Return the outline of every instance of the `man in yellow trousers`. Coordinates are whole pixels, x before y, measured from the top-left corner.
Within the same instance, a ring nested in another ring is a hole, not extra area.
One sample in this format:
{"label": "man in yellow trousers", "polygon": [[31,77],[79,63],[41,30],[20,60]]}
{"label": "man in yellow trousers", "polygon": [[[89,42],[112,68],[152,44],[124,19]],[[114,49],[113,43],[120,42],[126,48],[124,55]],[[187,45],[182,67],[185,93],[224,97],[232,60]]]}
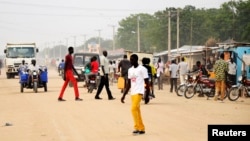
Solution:
{"label": "man in yellow trousers", "polygon": [[131,55],[130,60],[132,66],[128,71],[128,84],[125,89],[123,95],[121,99],[121,102],[124,103],[125,97],[131,87],[131,101],[132,99],[131,106],[131,110],[134,122],[134,131],[131,133],[136,134],[145,134],[145,127],[143,123],[142,116],[141,118],[140,103],[141,101],[145,92],[145,83],[146,85],[146,93],[149,93],[148,73],[146,68],[138,64],[138,57],[136,54],[132,54],[134,55]]}

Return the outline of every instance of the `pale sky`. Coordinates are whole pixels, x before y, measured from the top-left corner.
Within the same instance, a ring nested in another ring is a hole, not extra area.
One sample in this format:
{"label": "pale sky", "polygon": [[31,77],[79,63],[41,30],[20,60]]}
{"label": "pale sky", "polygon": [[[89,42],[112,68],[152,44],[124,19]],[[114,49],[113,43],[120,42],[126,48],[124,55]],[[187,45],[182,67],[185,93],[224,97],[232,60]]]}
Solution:
{"label": "pale sky", "polygon": [[66,41],[68,41],[68,45],[73,45],[74,37],[76,37],[76,44],[79,45],[84,42],[84,35],[86,35],[86,39],[93,37],[98,37],[98,30],[100,30],[101,37],[105,39],[111,39],[113,35],[113,25],[117,30],[119,21],[127,17],[131,14],[146,13],[152,14],[158,11],[162,11],[168,7],[182,8],[187,5],[191,5],[197,8],[219,8],[222,3],[227,2],[232,0],[0,0],[0,55],[2,55],[6,42],[20,43],[18,42],[35,42],[42,48],[46,46],[51,46],[60,42],[64,43],[66,46]]}

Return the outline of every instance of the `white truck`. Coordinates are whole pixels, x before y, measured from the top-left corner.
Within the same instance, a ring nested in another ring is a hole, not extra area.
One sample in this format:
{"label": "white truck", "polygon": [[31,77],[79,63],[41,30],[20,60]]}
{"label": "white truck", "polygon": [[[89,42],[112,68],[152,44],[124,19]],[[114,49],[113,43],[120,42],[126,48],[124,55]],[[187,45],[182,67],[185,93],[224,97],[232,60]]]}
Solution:
{"label": "white truck", "polygon": [[6,48],[5,50],[4,48],[5,57],[4,62],[5,60],[5,68],[7,79],[13,78],[18,75],[18,69],[23,60],[25,60],[25,62],[28,66],[30,64],[32,59],[36,59],[36,53],[38,52],[38,48],[37,48],[35,43],[7,43]]}

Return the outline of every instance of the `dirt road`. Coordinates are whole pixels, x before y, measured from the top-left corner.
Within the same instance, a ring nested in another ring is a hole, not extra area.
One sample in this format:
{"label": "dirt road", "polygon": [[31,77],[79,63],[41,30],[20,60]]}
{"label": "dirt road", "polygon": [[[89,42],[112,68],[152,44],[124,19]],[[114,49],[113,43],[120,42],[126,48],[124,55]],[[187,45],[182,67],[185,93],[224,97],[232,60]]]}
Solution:
{"label": "dirt road", "polygon": [[[207,128],[208,124],[250,124],[250,99],[244,99],[244,103],[239,101],[233,102],[227,100],[223,103],[216,102],[212,100],[207,100],[204,98],[195,97],[191,99],[186,99],[183,97],[179,97],[174,93],[169,93],[169,86],[165,84],[163,92],[156,90],[156,98],[151,101],[148,105],[142,104],[141,108],[144,122],[146,129],[146,135],[132,136],[133,124],[130,108],[130,98],[128,94],[125,100],[125,105],[120,102],[121,94],[114,84],[111,88],[113,94],[116,99],[111,101],[107,98],[106,90],[101,93],[102,100],[94,100],[95,90],[93,94],[88,94],[85,88],[82,87],[83,83],[79,83],[79,90],[83,101],[75,101],[73,88],[67,87],[64,98],[68,101],[64,102],[58,102],[57,98],[63,82],[54,69],[49,69],[49,73],[48,92],[44,92],[41,88],[38,93],[34,93],[29,89],[25,89],[24,93],[20,93],[20,87],[18,82],[18,78],[14,79],[6,79],[3,70],[0,76],[0,140],[3,141],[153,141],[207,141]],[[9,123],[13,126],[4,126]]]}

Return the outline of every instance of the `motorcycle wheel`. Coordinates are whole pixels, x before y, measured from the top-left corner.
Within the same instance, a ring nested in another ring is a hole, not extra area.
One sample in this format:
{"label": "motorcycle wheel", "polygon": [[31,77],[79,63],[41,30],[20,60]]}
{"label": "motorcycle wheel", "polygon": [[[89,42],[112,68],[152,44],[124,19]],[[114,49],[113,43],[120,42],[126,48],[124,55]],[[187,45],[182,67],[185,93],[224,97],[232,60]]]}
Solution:
{"label": "motorcycle wheel", "polygon": [[193,97],[195,94],[195,88],[192,84],[191,86],[187,86],[184,93],[185,98],[189,99]]}
{"label": "motorcycle wheel", "polygon": [[234,87],[230,89],[228,95],[228,99],[231,101],[235,101],[239,98],[240,94],[240,90],[236,87]]}
{"label": "motorcycle wheel", "polygon": [[69,81],[68,85],[69,87],[73,87],[73,85],[71,81]]}
{"label": "motorcycle wheel", "polygon": [[186,88],[186,85],[180,85],[177,89],[176,93],[178,97],[179,96],[183,96]]}
{"label": "motorcycle wheel", "polygon": [[38,90],[37,91],[38,87],[37,82],[34,82],[33,85],[33,89],[36,94]]}
{"label": "motorcycle wheel", "polygon": [[92,85],[90,85],[88,89],[88,92],[91,93],[93,92],[94,86]]}

